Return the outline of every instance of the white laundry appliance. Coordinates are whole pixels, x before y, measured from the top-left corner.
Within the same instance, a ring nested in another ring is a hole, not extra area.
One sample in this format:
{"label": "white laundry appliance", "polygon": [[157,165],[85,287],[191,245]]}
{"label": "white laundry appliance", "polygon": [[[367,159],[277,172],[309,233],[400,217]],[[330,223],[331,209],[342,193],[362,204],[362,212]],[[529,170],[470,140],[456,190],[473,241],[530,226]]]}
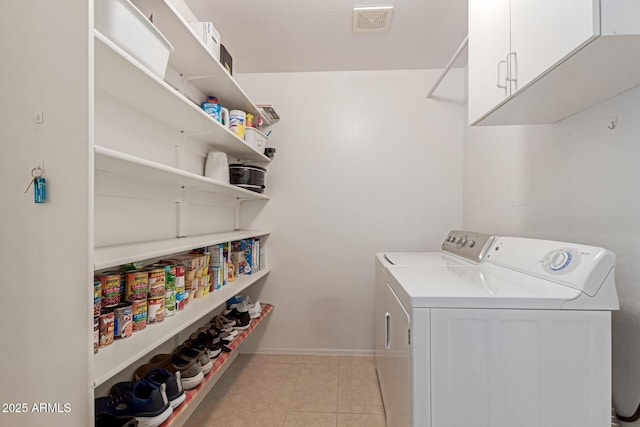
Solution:
{"label": "white laundry appliance", "polygon": [[376,254],[376,361],[388,426],[443,427],[550,427],[554,426],[601,427],[610,425],[611,391],[611,310],[619,309],[614,280],[614,254],[604,249],[582,245],[532,239],[500,237],[491,242],[485,255],[459,250],[460,242],[448,236],[443,245],[443,251],[474,262],[419,265],[393,265],[384,254]]}

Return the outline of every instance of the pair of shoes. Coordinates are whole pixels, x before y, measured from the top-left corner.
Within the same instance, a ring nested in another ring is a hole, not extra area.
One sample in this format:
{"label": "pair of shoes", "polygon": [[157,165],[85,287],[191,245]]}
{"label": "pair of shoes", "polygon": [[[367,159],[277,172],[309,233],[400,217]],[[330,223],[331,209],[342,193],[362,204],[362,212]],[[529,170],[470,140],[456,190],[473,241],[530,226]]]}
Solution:
{"label": "pair of shoes", "polygon": [[236,321],[221,315],[216,315],[210,322],[211,325],[218,330],[225,333],[229,335],[230,338],[229,343],[238,336],[238,331],[236,327],[237,323]]}
{"label": "pair of shoes", "polygon": [[162,384],[158,387],[146,381],[136,381],[121,390],[116,396],[100,397],[95,399],[95,408],[96,418],[102,417],[106,414],[113,416],[117,420],[118,418],[123,419],[130,417],[135,417],[140,427],[157,427],[170,417],[173,412],[166,393],[166,384]]}
{"label": "pair of shoes", "polygon": [[192,346],[188,346],[183,343],[183,344],[176,349],[176,352],[190,359],[196,359],[200,364],[203,374],[207,375],[211,372],[213,365],[205,347],[196,343]]}
{"label": "pair of shoes", "polygon": [[[175,375],[165,369],[159,368],[152,368],[144,378],[140,380],[148,383],[157,388],[159,388],[163,385],[165,385],[165,390],[170,406],[174,409],[176,408],[186,400],[186,396],[180,380],[180,371],[176,372]],[[116,383],[111,389],[110,394],[113,397],[117,396],[125,392],[132,387],[135,382],[133,381]]]}
{"label": "pair of shoes", "polygon": [[250,315],[248,311],[244,312],[239,311],[237,308],[233,308],[224,315],[225,318],[235,322],[234,328],[238,330],[244,330],[248,329],[250,325],[251,319]]}
{"label": "pair of shoes", "polygon": [[235,308],[240,312],[248,312],[252,320],[260,316],[262,311],[262,308],[259,302],[252,302],[248,296],[246,299],[237,296],[227,301],[227,313],[231,311]]}
{"label": "pair of shoes", "polygon": [[116,416],[109,413],[100,413],[95,416],[95,427],[136,427],[139,425],[138,422],[134,416]]}
{"label": "pair of shoes", "polygon": [[204,378],[204,374],[202,369],[200,360],[196,358],[190,358],[180,353],[175,352],[168,354],[159,354],[153,357],[148,364],[140,366],[135,372],[134,376],[137,381],[143,378],[154,368],[161,368],[166,370],[175,375],[179,372],[179,377],[183,390],[189,390],[194,388],[200,384]]}
{"label": "pair of shoes", "polygon": [[184,345],[199,349],[201,348],[205,349],[210,359],[214,359],[218,357],[222,351],[228,352],[231,351],[226,345],[233,340],[227,332],[223,332],[210,326],[200,327],[196,332],[192,333],[189,339],[184,342]]}

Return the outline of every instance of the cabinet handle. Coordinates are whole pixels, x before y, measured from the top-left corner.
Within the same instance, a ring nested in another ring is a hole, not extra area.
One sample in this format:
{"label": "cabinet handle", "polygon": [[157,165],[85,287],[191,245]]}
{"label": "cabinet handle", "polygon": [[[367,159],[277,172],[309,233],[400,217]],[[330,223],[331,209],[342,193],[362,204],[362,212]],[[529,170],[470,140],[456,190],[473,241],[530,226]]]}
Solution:
{"label": "cabinet handle", "polygon": [[515,90],[517,90],[517,56],[515,51],[507,52],[506,58],[507,72],[506,81],[515,83]]}
{"label": "cabinet handle", "polygon": [[507,85],[506,83],[507,79],[505,75],[505,83],[501,85],[501,64],[505,64],[507,67],[507,63],[506,59],[502,59],[504,60],[499,60],[497,63],[497,87],[501,89],[505,89],[506,93]]}
{"label": "cabinet handle", "polygon": [[385,313],[385,323],[386,327],[385,332],[385,346],[388,351],[390,348],[390,313],[386,312],[388,313]]}

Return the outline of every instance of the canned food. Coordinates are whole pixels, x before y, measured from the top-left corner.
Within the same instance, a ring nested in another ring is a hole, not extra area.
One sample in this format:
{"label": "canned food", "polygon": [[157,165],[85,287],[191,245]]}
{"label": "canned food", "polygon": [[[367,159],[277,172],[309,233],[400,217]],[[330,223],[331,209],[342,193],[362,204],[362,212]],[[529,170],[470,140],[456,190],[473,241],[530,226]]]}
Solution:
{"label": "canned food", "polygon": [[176,283],[176,265],[168,264],[169,265],[165,265],[165,292],[170,291],[175,291]]}
{"label": "canned food", "polygon": [[99,346],[102,347],[106,346],[110,344],[114,341],[114,313],[113,308],[106,308],[101,311],[101,315],[99,317]]}
{"label": "canned food", "polygon": [[183,310],[186,306],[188,302],[188,292],[184,291],[182,292],[176,292],[176,307],[177,311],[179,311]]}
{"label": "canned food", "polygon": [[133,332],[142,330],[146,328],[147,320],[147,301],[146,300],[142,301],[136,301],[132,302]]}
{"label": "canned food", "polygon": [[101,296],[102,292],[101,287],[101,281],[99,280],[94,280],[94,316],[99,316],[101,311],[102,306],[101,305]]}
{"label": "canned food", "polygon": [[129,271],[125,273],[126,278],[125,283],[125,301],[130,301],[128,302],[146,300],[149,286],[148,283],[148,271]]}
{"label": "canned food", "polygon": [[185,272],[185,282],[191,282],[195,278],[196,270],[197,269],[191,269],[187,268]]}
{"label": "canned food", "polygon": [[187,268],[187,270],[191,270],[197,268],[198,266],[198,262],[199,262],[196,256],[194,255],[184,255],[176,257],[177,263],[179,265],[183,266]]}
{"label": "canned food", "polygon": [[185,277],[186,269],[185,267],[180,265],[176,265],[176,273],[175,282],[176,292],[182,292],[184,291],[185,283]]}
{"label": "canned food", "polygon": [[99,330],[99,316],[95,316],[93,322],[93,341],[94,353],[95,355],[98,351],[99,347],[99,335],[100,337]]}
{"label": "canned food", "polygon": [[106,273],[98,278],[101,282],[101,308],[111,307],[116,305],[120,302],[121,298],[120,285],[121,275],[118,273]]}
{"label": "canned food", "polygon": [[132,303],[128,302],[125,302],[120,304],[114,308],[114,332],[115,338],[125,338],[131,336],[133,331],[133,326]]}
{"label": "canned food", "polygon": [[211,282],[210,281],[211,277],[209,274],[205,274],[202,279],[202,283],[203,295],[205,296],[209,294]]}
{"label": "canned food", "polygon": [[174,291],[166,291],[165,294],[165,307],[164,314],[165,312],[165,317],[172,316],[175,314],[176,310],[176,292]]}
{"label": "canned food", "polygon": [[148,323],[160,322],[164,320],[164,305],[165,297],[163,296],[161,297],[157,297],[149,298],[148,303]]}
{"label": "canned food", "polygon": [[148,270],[148,280],[149,298],[154,297],[164,297],[165,291],[165,272],[164,268],[153,268]]}

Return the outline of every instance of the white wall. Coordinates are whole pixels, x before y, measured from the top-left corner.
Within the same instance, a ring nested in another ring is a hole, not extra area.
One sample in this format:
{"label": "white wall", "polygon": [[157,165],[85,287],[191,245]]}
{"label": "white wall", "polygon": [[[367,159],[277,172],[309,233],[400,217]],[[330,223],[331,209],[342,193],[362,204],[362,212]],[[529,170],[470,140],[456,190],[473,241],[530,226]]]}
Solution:
{"label": "white wall", "polygon": [[[91,304],[91,257],[90,223],[92,168],[90,105],[90,42],[89,28],[93,27],[89,12],[90,2],[52,2],[11,0],[0,2],[0,50],[2,57],[0,76],[0,142],[2,149],[0,160],[0,260],[1,282],[0,337],[2,341],[0,373],[0,426],[88,426],[93,418]],[[48,203],[34,205],[32,189],[25,195],[32,168],[43,164],[48,187]],[[43,112],[44,123],[35,125],[33,116]]]}
{"label": "white wall", "polygon": [[[613,348],[614,364],[614,400],[622,414],[631,416],[640,400],[640,342],[637,338],[640,313],[640,289],[638,281],[640,276],[640,205],[638,189],[640,174],[637,160],[640,156],[640,87],[555,124],[540,126],[466,127],[464,149],[464,227],[504,235],[530,236],[602,246],[617,253],[616,282],[621,304],[621,311],[614,314]],[[618,125],[611,131],[607,125],[616,116]]]}
{"label": "white wall", "polygon": [[421,71],[293,73],[240,75],[237,80],[256,103],[272,103],[283,119],[272,128],[269,146],[277,147],[276,159],[269,165],[266,177],[267,193],[272,197],[252,227],[272,229],[268,242],[268,262],[272,271],[260,295],[261,300],[276,303],[276,309],[258,345],[261,352],[289,352],[370,353],[373,348],[374,253],[380,251],[438,250],[441,239],[449,229],[461,225],[462,180],[463,74],[461,70],[452,70],[436,93],[442,98],[430,100],[424,97],[439,74],[439,70]]}

